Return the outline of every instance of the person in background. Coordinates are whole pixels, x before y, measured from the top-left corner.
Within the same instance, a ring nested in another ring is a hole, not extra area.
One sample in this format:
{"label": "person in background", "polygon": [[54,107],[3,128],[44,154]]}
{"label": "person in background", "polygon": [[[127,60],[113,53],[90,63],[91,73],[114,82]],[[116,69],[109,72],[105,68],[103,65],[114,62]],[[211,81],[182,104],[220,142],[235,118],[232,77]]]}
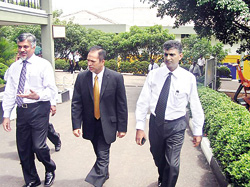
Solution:
{"label": "person in background", "polygon": [[201,73],[200,68],[197,63],[198,62],[193,61],[191,67],[190,65],[189,71],[194,74],[195,77],[197,77],[201,76]]}
{"label": "person in background", "polygon": [[198,59],[197,63],[200,68],[201,74],[203,74],[203,70],[205,65],[205,59],[202,54],[201,56],[200,54],[200,58]]}
{"label": "person in background", "polygon": [[79,61],[81,57],[79,53],[77,51],[74,57],[75,64],[74,71],[76,70],[76,69],[80,71],[79,62]]}
{"label": "person in background", "polygon": [[2,106],[4,111],[3,118],[3,127],[5,131],[11,132],[10,117],[11,112],[17,103],[16,134],[16,140],[18,153],[20,160],[25,182],[24,187],[31,187],[40,185],[41,182],[36,169],[35,162],[35,154],[39,161],[42,162],[45,168],[45,177],[44,186],[47,187],[53,184],[55,176],[56,165],[50,156],[50,151],[46,143],[49,119],[50,106],[57,104],[50,102],[55,101],[53,98],[57,93],[53,69],[50,62],[44,59],[39,57],[34,54],[36,46],[36,37],[30,33],[21,33],[17,39],[18,51],[20,59],[12,64],[8,72],[7,81],[3,98]]}
{"label": "person in background", "polygon": [[72,52],[70,52],[68,56],[69,62],[69,66],[70,64],[68,71],[71,72],[72,75],[74,71],[74,60]]}
{"label": "person in background", "polygon": [[158,68],[159,68],[158,64],[155,63],[153,59],[152,58],[148,67],[148,73],[152,70]]}
{"label": "person in background", "polygon": [[197,91],[196,80],[194,75],[179,66],[179,62],[183,56],[181,43],[174,40],[169,40],[163,44],[165,67],[162,67],[150,72],[147,77],[137,102],[136,109],[136,136],[135,140],[138,145],[142,145],[146,135],[144,131],[146,122],[146,117],[149,110],[151,112],[149,124],[149,134],[150,150],[153,156],[154,162],[158,169],[158,186],[165,187],[174,187],[176,184],[179,172],[180,160],[180,153],[184,140],[185,130],[187,126],[187,122],[185,117],[186,113],[186,108],[189,102],[192,115],[192,121],[194,128],[193,144],[196,148],[200,143],[202,138],[202,129],[204,121],[204,115]]}
{"label": "person in background", "polygon": [[76,137],[82,137],[91,141],[96,155],[96,161],[90,172],[88,174],[85,180],[96,187],[102,187],[106,180],[109,179],[109,163],[110,147],[117,137],[121,138],[125,136],[127,131],[127,124],[128,116],[126,95],[123,76],[121,74],[104,67],[106,52],[101,46],[94,46],[89,51],[87,58],[89,70],[79,73],[75,83],[72,101],[71,110],[73,133]]}
{"label": "person in background", "polygon": [[[49,123],[48,128],[48,132],[47,136],[49,140],[53,143],[55,147],[55,151],[58,152],[62,149],[61,148],[62,142],[61,144],[60,134],[57,132],[56,132],[54,127],[52,123]],[[40,57],[42,57],[42,48],[38,46],[36,46],[35,52],[35,56],[36,55]],[[56,113],[56,105],[51,105],[51,116],[54,116]],[[54,98],[55,102],[54,100],[52,103],[56,103],[56,95],[55,94]]]}

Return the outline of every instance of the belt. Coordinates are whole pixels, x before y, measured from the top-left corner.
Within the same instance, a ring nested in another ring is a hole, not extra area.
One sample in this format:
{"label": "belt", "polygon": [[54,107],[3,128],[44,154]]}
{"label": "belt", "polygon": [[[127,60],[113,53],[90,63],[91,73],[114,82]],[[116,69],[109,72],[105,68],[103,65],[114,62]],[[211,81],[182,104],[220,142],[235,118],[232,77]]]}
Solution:
{"label": "belt", "polygon": [[[170,122],[177,121],[183,119],[185,119],[185,116],[183,116],[176,119],[172,120],[164,120],[164,122],[169,123]],[[151,113],[151,117],[152,115],[155,119],[156,116],[155,115]]]}
{"label": "belt", "polygon": [[182,117],[172,120],[164,120],[164,122],[168,122],[167,123],[180,120],[185,119],[185,116],[182,116]]}
{"label": "belt", "polygon": [[48,101],[38,101],[40,102],[28,103],[24,103],[20,106],[17,106],[17,108],[24,108],[25,109],[34,107],[44,103],[50,102]]}

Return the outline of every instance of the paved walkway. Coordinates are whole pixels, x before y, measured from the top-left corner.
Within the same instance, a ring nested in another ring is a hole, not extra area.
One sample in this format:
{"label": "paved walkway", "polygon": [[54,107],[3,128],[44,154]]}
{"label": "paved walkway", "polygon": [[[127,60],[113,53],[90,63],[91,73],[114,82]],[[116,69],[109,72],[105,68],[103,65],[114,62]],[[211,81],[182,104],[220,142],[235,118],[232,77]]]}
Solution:
{"label": "paved walkway", "polygon": [[[126,136],[122,139],[118,139],[113,145],[112,143],[110,162],[110,179],[104,185],[104,187],[157,187],[157,171],[152,158],[149,148],[149,142],[147,141],[144,146],[138,146],[135,142],[135,118],[134,114],[136,102],[142,87],[145,80],[145,76],[134,76],[124,75],[127,97],[128,101],[129,115],[128,131]],[[53,187],[92,187],[83,180],[95,161],[95,156],[90,142],[81,138],[76,138],[72,133],[70,111],[71,101],[57,105],[57,114],[49,120],[54,124],[56,130],[60,133],[62,141],[62,148],[60,152],[55,152],[53,144],[48,141],[48,144],[51,149],[51,153],[53,160],[57,163],[56,178]],[[176,187],[217,187],[218,185],[214,176],[209,167],[205,157],[200,148],[194,148],[192,145],[192,138],[190,130],[186,130],[185,140],[181,154],[181,165],[179,178]],[[0,128],[0,187],[21,187],[24,183],[20,165],[16,149],[15,138],[15,120],[11,122],[12,132],[6,133],[1,126]],[[59,89],[68,88],[73,88],[74,80],[77,76],[63,72],[56,72],[56,79]],[[44,180],[44,168],[41,163],[37,162],[37,167],[42,183]]]}

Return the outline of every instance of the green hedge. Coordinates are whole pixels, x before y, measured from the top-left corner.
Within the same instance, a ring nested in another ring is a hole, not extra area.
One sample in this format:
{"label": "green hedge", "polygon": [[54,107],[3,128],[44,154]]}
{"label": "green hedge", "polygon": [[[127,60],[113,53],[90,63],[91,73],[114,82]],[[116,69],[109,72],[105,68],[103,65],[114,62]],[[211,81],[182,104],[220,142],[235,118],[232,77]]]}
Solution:
{"label": "green hedge", "polygon": [[[149,62],[145,61],[140,61],[130,62],[126,61],[122,62],[119,63],[119,67],[117,62],[114,58],[110,60],[105,61],[105,65],[106,67],[115,71],[118,71],[122,73],[127,73],[142,74],[146,74],[148,69]],[[67,70],[69,69],[69,62],[65,62],[67,61],[64,59],[56,59],[55,62],[55,67],[56,69]],[[87,60],[83,61],[81,61],[80,60],[79,65],[83,70],[87,69]]]}
{"label": "green hedge", "polygon": [[[203,87],[198,88],[200,98],[205,115],[205,120],[204,133],[206,134],[210,141],[214,156],[219,163],[223,171],[229,180],[229,182],[237,186],[249,186],[250,176],[250,153],[249,155],[250,147],[250,114],[248,110],[244,107],[236,103],[232,102],[230,98],[226,94],[217,92],[211,89]],[[245,162],[243,165],[243,161]]]}
{"label": "green hedge", "polygon": [[105,62],[105,67],[106,67],[115,71],[118,71],[118,65],[116,60],[112,59],[110,60]]}
{"label": "green hedge", "polygon": [[4,77],[4,75],[6,71],[9,67],[6,65],[2,63],[0,63],[0,84],[5,84]]}
{"label": "green hedge", "polygon": [[69,68],[69,62],[65,62],[67,61],[64,59],[56,59],[55,62],[55,69],[66,70],[70,69]]}
{"label": "green hedge", "polygon": [[231,76],[231,71],[228,67],[224,66],[221,66],[217,68],[217,70],[218,76],[228,78],[232,77]]}
{"label": "green hedge", "polygon": [[81,69],[86,70],[88,66],[87,61],[88,60],[83,60],[85,61],[80,61],[79,64],[80,68],[83,68]]}

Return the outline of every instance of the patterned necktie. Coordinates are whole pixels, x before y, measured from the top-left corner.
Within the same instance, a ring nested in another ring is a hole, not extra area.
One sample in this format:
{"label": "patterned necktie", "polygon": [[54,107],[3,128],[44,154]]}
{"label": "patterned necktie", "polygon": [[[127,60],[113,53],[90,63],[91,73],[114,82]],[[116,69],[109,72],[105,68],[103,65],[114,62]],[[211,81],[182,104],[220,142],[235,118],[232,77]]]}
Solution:
{"label": "patterned necktie", "polygon": [[[26,77],[26,66],[27,62],[25,59],[23,62],[23,66],[20,74],[18,87],[17,92],[17,94],[23,94],[24,92],[24,88]],[[23,98],[17,96],[16,98],[16,102],[18,106],[21,106],[23,103]]]}
{"label": "patterned necktie", "polygon": [[100,117],[100,106],[99,108],[100,96],[99,89],[98,78],[96,74],[95,79],[93,93],[94,91],[94,115],[96,119],[99,119]]}
{"label": "patterned necktie", "polygon": [[164,122],[165,118],[165,114],[167,103],[169,92],[170,88],[171,78],[172,73],[170,71],[169,75],[166,80],[162,88],[157,104],[155,110],[156,117],[155,120],[157,125],[162,125]]}

